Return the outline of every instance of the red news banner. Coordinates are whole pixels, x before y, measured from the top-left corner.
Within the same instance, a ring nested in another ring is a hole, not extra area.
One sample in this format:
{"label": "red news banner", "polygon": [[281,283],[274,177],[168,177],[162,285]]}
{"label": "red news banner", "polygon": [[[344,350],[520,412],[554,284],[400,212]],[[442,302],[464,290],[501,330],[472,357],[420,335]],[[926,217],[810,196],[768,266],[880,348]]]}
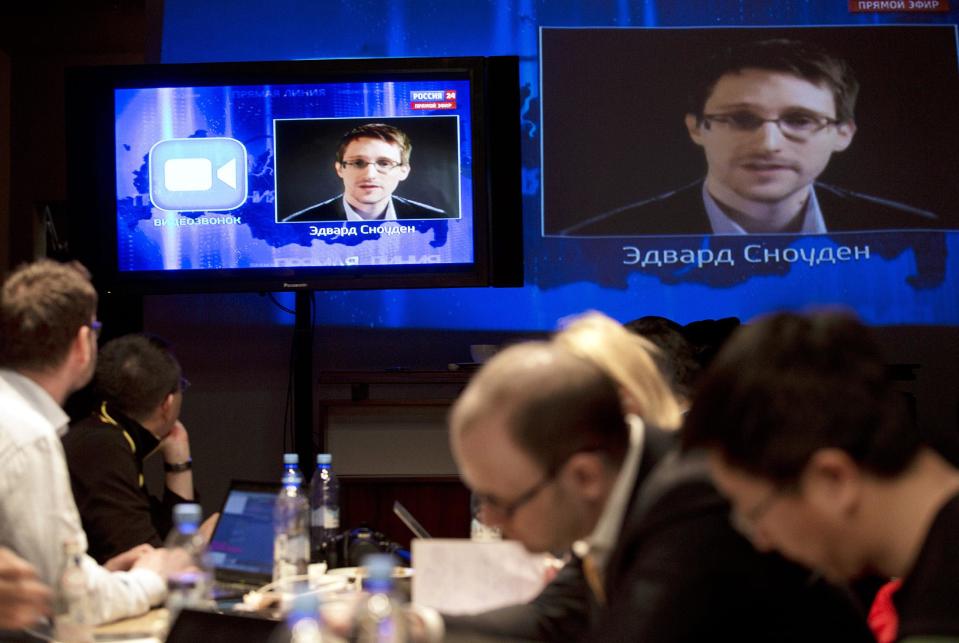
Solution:
{"label": "red news banner", "polygon": [[854,13],[877,12],[947,12],[949,8],[949,0],[848,0],[849,12]]}
{"label": "red news banner", "polygon": [[410,108],[414,110],[457,109],[456,96],[456,90],[423,90],[423,91],[410,91]]}

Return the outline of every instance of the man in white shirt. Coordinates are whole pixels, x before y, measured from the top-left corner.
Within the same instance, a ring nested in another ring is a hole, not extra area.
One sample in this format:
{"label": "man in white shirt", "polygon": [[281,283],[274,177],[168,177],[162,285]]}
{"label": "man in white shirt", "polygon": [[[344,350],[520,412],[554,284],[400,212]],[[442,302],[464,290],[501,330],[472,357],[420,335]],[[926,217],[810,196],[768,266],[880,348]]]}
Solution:
{"label": "man in white shirt", "polygon": [[[69,476],[59,436],[66,430],[69,418],[60,407],[69,395],[89,382],[95,367],[100,324],[96,320],[97,295],[83,267],[42,260],[19,268],[5,281],[0,292],[0,406],[5,410],[0,416],[0,544],[9,548],[35,567],[40,580],[55,588],[65,563],[64,544],[73,539],[85,549],[87,543],[71,490]],[[87,555],[82,559],[97,622],[104,622],[144,612],[163,601],[167,589],[162,572],[165,560],[161,551],[141,547],[116,557],[103,568]]]}

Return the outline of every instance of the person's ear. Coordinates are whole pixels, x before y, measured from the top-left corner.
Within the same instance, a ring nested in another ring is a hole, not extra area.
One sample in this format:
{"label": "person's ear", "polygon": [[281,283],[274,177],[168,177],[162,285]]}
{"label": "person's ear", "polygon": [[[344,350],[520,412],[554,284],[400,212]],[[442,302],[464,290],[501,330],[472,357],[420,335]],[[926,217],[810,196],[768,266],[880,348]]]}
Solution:
{"label": "person's ear", "polygon": [[803,493],[807,500],[825,512],[834,515],[842,521],[851,517],[859,508],[863,493],[864,476],[861,468],[845,451],[835,448],[826,448],[815,452],[804,469],[801,480]]}
{"label": "person's ear", "polygon": [[160,404],[159,409],[161,416],[164,420],[170,419],[170,415],[172,412],[174,405],[174,399],[175,393],[169,393]]}
{"label": "person's ear", "polygon": [[398,178],[398,181],[402,181],[406,179],[410,173],[412,167],[408,164],[397,166],[396,170]]}
{"label": "person's ear", "polygon": [[580,497],[593,501],[605,501],[608,491],[608,477],[604,460],[597,452],[581,452],[573,455],[562,469],[561,473],[570,488]]}
{"label": "person's ear", "polygon": [[97,350],[97,340],[91,327],[87,325],[83,325],[78,330],[70,347],[69,357],[81,367],[85,368],[90,361],[95,358]]}
{"label": "person's ear", "polygon": [[685,124],[691,140],[698,146],[702,146],[702,121],[699,120],[695,114],[686,114],[685,119]]}
{"label": "person's ear", "polygon": [[340,162],[336,161],[334,163],[334,169],[339,178],[343,179],[344,177],[344,171],[343,167]]}
{"label": "person's ear", "polygon": [[857,130],[855,122],[851,120],[838,123],[835,125],[836,137],[833,147],[833,152],[841,152],[848,148],[852,141]]}
{"label": "person's ear", "polygon": [[628,415],[632,414],[641,417],[643,416],[643,407],[634,395],[624,387],[618,386],[623,414]]}

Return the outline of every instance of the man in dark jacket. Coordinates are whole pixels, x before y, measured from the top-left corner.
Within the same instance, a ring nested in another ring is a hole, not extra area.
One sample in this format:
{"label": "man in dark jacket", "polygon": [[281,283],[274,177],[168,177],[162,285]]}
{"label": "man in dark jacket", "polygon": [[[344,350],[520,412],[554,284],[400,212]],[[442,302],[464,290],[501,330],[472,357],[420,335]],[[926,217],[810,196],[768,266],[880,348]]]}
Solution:
{"label": "man in dark jacket", "polygon": [[[160,547],[172,524],[172,508],[175,504],[195,501],[189,437],[179,417],[186,380],[182,377],[180,365],[161,339],[134,333],[112,340],[101,349],[94,377],[95,390],[102,402],[92,415],[72,425],[62,440],[70,473],[72,489],[89,543],[89,553],[101,563],[142,543]],[[151,496],[146,489],[143,473],[143,460],[158,450],[164,456],[165,486],[162,500]]]}
{"label": "man in dark jacket", "polygon": [[472,616],[445,617],[445,626],[452,640],[469,640],[474,633],[505,638],[562,641],[699,641],[726,638],[751,641],[871,641],[862,616],[843,592],[813,579],[808,571],[777,557],[759,554],[729,525],[728,506],[711,486],[702,457],[669,455],[673,435],[646,425],[634,415],[624,419],[618,387],[603,371],[555,343],[538,342],[511,347],[497,355],[473,379],[451,413],[451,444],[463,479],[481,499],[481,518],[533,551],[572,552],[571,560],[539,596],[529,603]]}
{"label": "man in dark jacket", "polygon": [[959,585],[959,471],[925,443],[907,408],[907,401],[888,378],[886,363],[867,328],[852,318],[832,313],[805,317],[782,312],[742,328],[721,351],[701,385],[685,426],[684,442],[691,448],[706,447],[715,483],[732,504],[738,528],[762,551],[775,550],[840,582],[872,575],[903,580],[891,598],[898,614],[897,640],[959,640],[959,610],[955,609]]}

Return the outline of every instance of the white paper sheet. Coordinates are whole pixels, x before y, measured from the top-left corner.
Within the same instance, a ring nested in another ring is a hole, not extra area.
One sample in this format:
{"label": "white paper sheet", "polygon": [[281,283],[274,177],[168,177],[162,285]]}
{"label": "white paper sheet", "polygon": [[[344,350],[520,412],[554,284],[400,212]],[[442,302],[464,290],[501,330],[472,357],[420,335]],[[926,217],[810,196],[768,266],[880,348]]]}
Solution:
{"label": "white paper sheet", "polygon": [[413,539],[412,554],[414,572],[412,582],[412,599],[414,603],[434,608],[447,614],[467,614],[527,601],[538,595],[545,583],[546,556],[530,554],[516,541],[498,541],[476,542],[466,539]]}

